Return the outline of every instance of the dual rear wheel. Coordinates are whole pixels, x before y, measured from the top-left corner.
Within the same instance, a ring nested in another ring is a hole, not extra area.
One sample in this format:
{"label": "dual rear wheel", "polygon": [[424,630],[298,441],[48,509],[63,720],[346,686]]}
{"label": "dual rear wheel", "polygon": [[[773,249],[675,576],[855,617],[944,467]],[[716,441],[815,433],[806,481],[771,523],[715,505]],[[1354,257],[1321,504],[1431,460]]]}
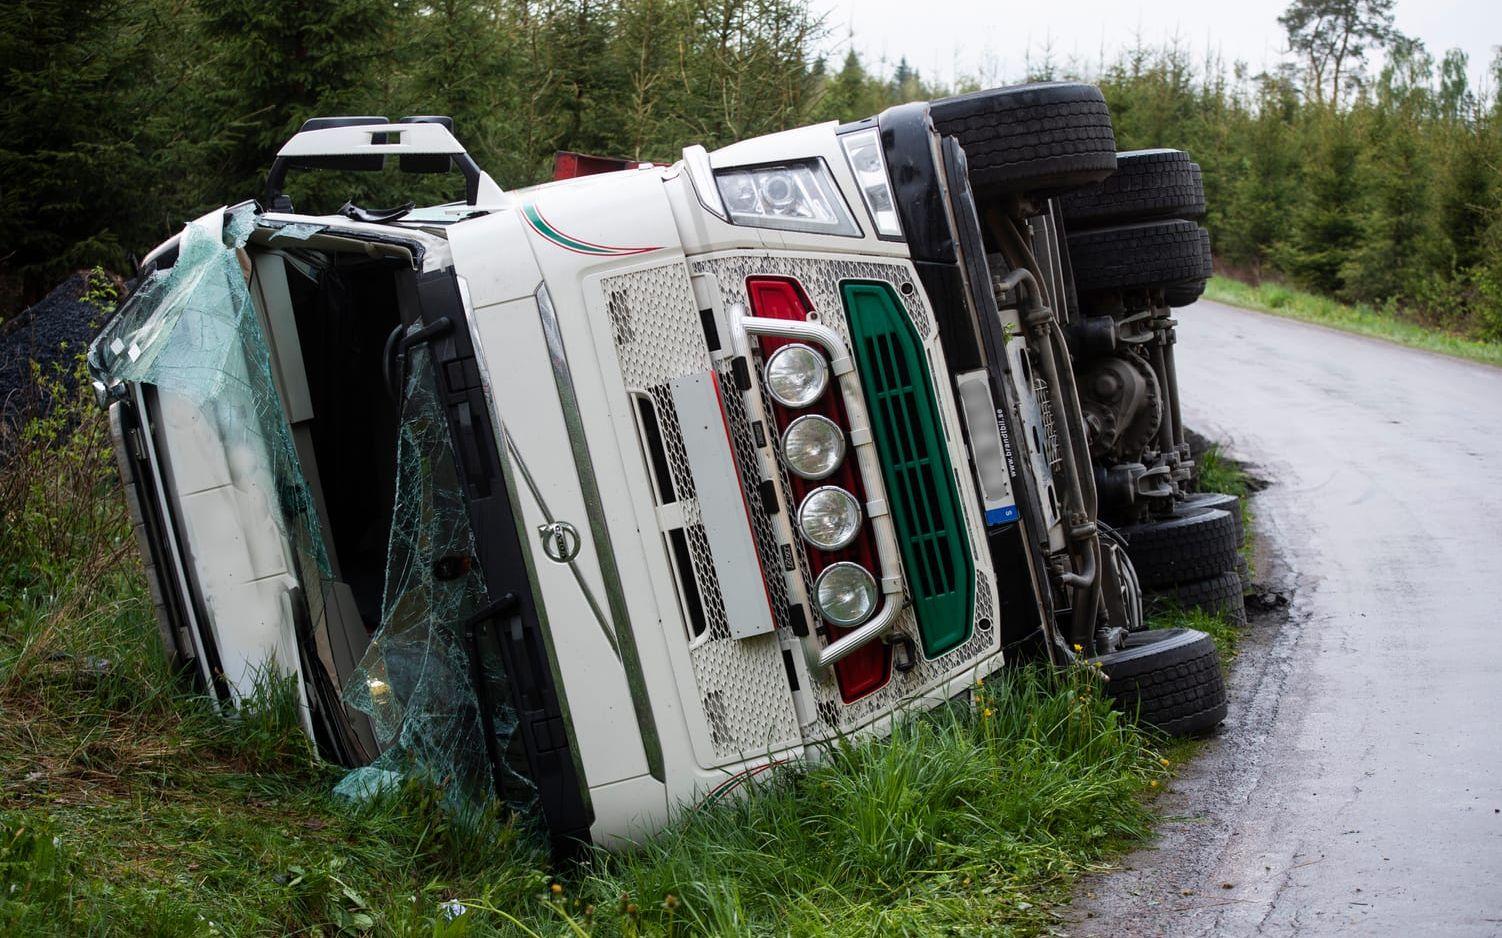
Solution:
{"label": "dual rear wheel", "polygon": [[1116,173],[1100,183],[1063,196],[1060,202],[1069,232],[1069,245],[1078,290],[1085,295],[1140,289],[1161,290],[1163,303],[1173,308],[1188,305],[1199,298],[1212,271],[1209,232],[1198,224],[1206,209],[1201,170],[1186,152],[1166,148],[1118,153]]}
{"label": "dual rear wheel", "polygon": [[[1084,236],[1067,244],[1079,292],[1175,285],[1174,298],[1196,298],[1209,274],[1209,239],[1192,219],[1204,215],[1204,199],[1197,166],[1176,150],[1117,155],[1108,106],[1097,87],[1078,83],[1046,83],[991,90],[933,102],[929,112],[939,132],[956,138],[965,150],[971,185],[982,200],[1022,197],[1035,201],[1060,197],[1066,222],[1079,219]],[[1200,733],[1217,726],[1226,716],[1226,694],[1218,653],[1210,636],[1194,629],[1163,629],[1130,633],[1121,648],[1095,659],[1108,679],[1106,689],[1120,707],[1145,723],[1176,735]],[[1225,509],[1211,509],[1205,519],[1181,525],[1196,532],[1192,548],[1173,548],[1173,532],[1142,533],[1141,540],[1157,546],[1127,547],[1133,562],[1142,554],[1155,584],[1222,574],[1227,549],[1233,555],[1240,540]]]}

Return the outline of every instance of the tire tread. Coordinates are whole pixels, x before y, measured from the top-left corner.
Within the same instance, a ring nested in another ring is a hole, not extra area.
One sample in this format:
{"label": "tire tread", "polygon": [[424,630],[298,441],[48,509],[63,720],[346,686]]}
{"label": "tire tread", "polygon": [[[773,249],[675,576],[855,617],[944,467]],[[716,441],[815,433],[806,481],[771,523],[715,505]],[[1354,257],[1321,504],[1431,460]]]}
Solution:
{"label": "tire tread", "polygon": [[1207,279],[1212,273],[1208,234],[1194,222],[1181,219],[1119,225],[1069,234],[1067,241],[1077,289],[1082,292],[1159,287]]}
{"label": "tire tread", "polygon": [[1127,550],[1143,588],[1156,588],[1212,578],[1236,569],[1240,543],[1237,520],[1226,510],[1213,509],[1130,526],[1118,529],[1127,541]]}
{"label": "tire tread", "polygon": [[[1116,661],[1113,654],[1098,659],[1108,679],[1107,691],[1119,707],[1139,720],[1172,735],[1190,735],[1211,729],[1225,719],[1228,709],[1226,689],[1218,652],[1212,639],[1205,633],[1189,629],[1162,630],[1177,633],[1160,642],[1162,649]],[[1128,653],[1133,651],[1133,640],[1142,643],[1166,637],[1147,631],[1128,640]]]}
{"label": "tire tread", "polygon": [[1105,179],[1116,167],[1115,138],[1109,109],[1098,87],[1082,83],[1062,82],[1011,86],[933,101],[929,111],[939,132],[957,137],[966,154],[972,185],[979,191],[1007,191],[1048,193],[1076,188]]}
{"label": "tire tread", "polygon": [[1206,214],[1206,204],[1200,167],[1184,151],[1169,149],[1118,152],[1116,172],[1099,183],[1061,196],[1060,203],[1067,224],[1074,228],[1085,229],[1118,222],[1129,222],[1163,218],[1200,219]]}

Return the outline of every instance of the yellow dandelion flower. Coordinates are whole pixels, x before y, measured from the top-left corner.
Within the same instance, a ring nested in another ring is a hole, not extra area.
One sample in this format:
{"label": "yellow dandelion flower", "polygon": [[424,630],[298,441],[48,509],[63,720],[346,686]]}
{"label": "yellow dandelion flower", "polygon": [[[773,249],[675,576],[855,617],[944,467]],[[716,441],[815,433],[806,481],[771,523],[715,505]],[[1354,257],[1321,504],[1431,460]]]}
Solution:
{"label": "yellow dandelion flower", "polygon": [[562,885],[555,882],[550,885],[550,890],[553,895],[560,895],[564,892]]}
{"label": "yellow dandelion flower", "polygon": [[1078,653],[1083,651],[1083,648],[1081,644],[1075,643],[1073,646],[1074,651]]}
{"label": "yellow dandelion flower", "polygon": [[983,709],[982,714],[983,718],[989,718],[994,714],[994,710],[988,707]]}
{"label": "yellow dandelion flower", "polygon": [[1153,788],[1158,787],[1158,781],[1154,779],[1149,781],[1149,786]]}
{"label": "yellow dandelion flower", "polygon": [[1160,762],[1165,768],[1171,765],[1169,758],[1161,758]]}

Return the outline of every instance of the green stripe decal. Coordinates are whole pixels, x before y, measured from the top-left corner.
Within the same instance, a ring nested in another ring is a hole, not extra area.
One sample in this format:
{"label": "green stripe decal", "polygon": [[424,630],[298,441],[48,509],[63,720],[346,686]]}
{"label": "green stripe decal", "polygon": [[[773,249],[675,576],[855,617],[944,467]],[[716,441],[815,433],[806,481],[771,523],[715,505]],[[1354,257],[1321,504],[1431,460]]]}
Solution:
{"label": "green stripe decal", "polygon": [[883,281],[847,281],[842,284],[842,294],[880,462],[925,657],[932,659],[962,645],[972,634],[975,585],[975,571],[959,497],[923,345],[893,286]]}
{"label": "green stripe decal", "polygon": [[595,256],[620,256],[638,254],[657,250],[657,247],[620,247],[595,244],[564,234],[545,219],[533,203],[528,203],[522,206],[523,216],[534,231],[556,245],[574,252]]}

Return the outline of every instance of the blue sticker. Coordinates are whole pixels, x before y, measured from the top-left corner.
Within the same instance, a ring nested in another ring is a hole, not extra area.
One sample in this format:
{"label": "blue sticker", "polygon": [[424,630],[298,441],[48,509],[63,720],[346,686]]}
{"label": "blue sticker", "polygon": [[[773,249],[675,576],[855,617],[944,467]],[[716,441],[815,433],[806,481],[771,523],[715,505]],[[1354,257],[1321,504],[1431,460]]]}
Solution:
{"label": "blue sticker", "polygon": [[988,509],[985,514],[985,521],[988,526],[995,526],[1015,521],[1019,518],[1019,512],[1015,505]]}

